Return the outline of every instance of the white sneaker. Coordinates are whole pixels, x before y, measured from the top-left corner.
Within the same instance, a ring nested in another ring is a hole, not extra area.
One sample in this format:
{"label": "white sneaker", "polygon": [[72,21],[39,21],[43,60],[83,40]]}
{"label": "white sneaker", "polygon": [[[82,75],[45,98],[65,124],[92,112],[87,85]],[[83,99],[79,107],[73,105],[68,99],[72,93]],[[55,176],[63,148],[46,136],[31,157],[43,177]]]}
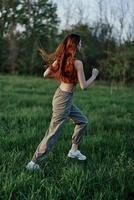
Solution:
{"label": "white sneaker", "polygon": [[86,160],[86,156],[82,154],[81,153],[79,150],[74,151],[70,150],[68,154],[68,157],[73,158],[78,158],[80,160]]}
{"label": "white sneaker", "polygon": [[32,170],[30,171],[35,170],[39,170],[40,168],[40,166],[34,162],[32,161],[30,161],[26,166],[27,171],[28,170]]}

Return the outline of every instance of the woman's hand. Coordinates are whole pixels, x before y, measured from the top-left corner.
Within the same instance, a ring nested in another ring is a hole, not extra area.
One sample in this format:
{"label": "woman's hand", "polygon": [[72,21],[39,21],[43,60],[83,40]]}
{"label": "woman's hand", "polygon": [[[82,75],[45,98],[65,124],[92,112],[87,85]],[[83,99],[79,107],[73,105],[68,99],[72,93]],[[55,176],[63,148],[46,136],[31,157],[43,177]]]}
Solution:
{"label": "woman's hand", "polygon": [[95,79],[98,75],[99,73],[99,70],[95,68],[93,68],[92,71],[92,75]]}

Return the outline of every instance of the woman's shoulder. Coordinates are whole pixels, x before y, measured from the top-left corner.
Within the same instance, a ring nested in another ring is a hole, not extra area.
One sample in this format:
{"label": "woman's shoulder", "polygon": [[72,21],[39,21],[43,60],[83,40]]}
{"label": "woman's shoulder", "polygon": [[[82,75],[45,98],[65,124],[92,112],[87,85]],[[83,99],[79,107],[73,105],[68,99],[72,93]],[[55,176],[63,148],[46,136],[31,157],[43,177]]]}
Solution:
{"label": "woman's shoulder", "polygon": [[81,60],[75,59],[74,61],[74,65],[76,70],[81,67],[83,66],[83,64]]}

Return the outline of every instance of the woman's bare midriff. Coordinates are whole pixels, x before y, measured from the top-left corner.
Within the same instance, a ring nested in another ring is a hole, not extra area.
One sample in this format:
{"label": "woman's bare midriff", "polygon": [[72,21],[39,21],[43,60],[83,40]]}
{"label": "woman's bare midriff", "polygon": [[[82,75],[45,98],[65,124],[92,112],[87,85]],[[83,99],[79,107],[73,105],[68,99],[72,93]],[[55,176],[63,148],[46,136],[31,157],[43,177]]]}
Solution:
{"label": "woman's bare midriff", "polygon": [[60,85],[60,89],[67,92],[73,93],[75,91],[75,87],[76,87],[74,84],[70,83],[61,82]]}

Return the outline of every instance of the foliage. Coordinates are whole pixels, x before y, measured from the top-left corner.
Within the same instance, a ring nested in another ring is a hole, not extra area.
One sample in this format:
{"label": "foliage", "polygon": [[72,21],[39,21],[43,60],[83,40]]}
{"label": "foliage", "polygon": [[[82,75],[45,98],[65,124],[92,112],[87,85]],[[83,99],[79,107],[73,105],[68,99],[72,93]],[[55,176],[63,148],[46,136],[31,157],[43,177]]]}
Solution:
{"label": "foliage", "polygon": [[[0,55],[5,55],[4,58],[6,57],[8,62],[3,64],[3,56],[1,56],[0,61],[0,68],[1,72],[7,72],[23,74],[25,73],[34,74],[38,73],[41,69],[40,65],[41,63],[38,56],[37,51],[38,47],[42,45],[50,51],[52,47],[52,39],[57,33],[57,26],[59,22],[56,12],[56,5],[48,1],[50,0],[31,1],[27,0],[17,1],[12,1],[6,0],[8,1],[2,1],[0,11],[0,22],[1,24],[0,33],[3,43],[6,39],[8,45],[7,47],[7,51],[5,52],[6,45],[2,46]],[[18,27],[22,26],[23,30],[22,32],[18,31]]]}
{"label": "foliage", "polygon": [[51,54],[53,57],[53,53],[58,45],[61,41],[68,33],[73,32],[80,34],[82,41],[82,47],[81,52],[77,54],[78,58],[83,61],[86,79],[88,79],[91,73],[93,66],[97,67],[100,71],[99,78],[101,80],[107,80],[113,82],[121,82],[125,84],[134,80],[134,61],[133,56],[134,48],[133,41],[128,39],[123,43],[118,44],[117,38],[113,37],[113,29],[112,25],[102,21],[96,22],[92,25],[86,24],[79,22],[67,29],[59,31],[59,27],[60,21],[57,15],[57,6],[52,1],[46,0],[41,0],[33,1],[25,0],[17,1],[1,0],[0,3],[0,72],[5,73],[19,74],[42,75],[44,68],[45,63],[44,62],[39,55],[38,48],[42,48],[46,50],[46,55]]}

